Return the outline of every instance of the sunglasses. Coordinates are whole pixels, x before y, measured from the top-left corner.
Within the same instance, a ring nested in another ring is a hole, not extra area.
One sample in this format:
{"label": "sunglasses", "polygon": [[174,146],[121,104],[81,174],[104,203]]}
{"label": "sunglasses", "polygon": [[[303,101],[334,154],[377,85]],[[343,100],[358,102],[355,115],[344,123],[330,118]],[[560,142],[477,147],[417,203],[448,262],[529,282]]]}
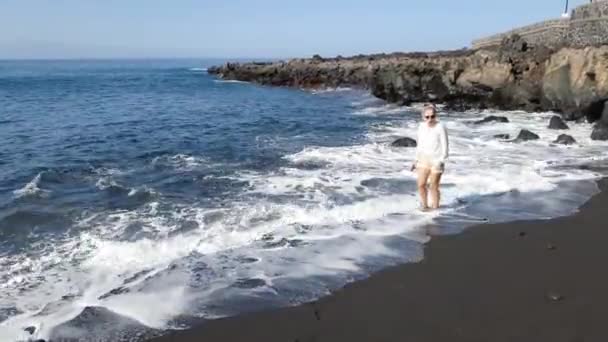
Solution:
{"label": "sunglasses", "polygon": [[425,116],[425,120],[426,118],[427,120],[430,119],[435,119],[436,117],[436,115],[431,115],[429,116]]}

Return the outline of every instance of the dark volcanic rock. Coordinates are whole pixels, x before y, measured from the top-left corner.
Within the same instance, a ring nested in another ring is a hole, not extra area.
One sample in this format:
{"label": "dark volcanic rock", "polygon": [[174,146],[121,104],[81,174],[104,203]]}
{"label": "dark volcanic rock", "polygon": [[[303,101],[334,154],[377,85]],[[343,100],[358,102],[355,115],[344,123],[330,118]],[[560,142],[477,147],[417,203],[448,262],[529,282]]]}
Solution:
{"label": "dark volcanic rock", "polygon": [[560,116],[553,116],[550,120],[550,122],[548,128],[551,129],[561,130],[570,129]]}
{"label": "dark volcanic rock", "polygon": [[594,112],[592,113],[594,117],[589,117],[587,118],[597,122],[594,126],[591,136],[591,140],[608,140],[608,101],[600,101],[594,105]]}
{"label": "dark volcanic rock", "polygon": [[510,139],[510,135],[508,134],[498,134],[493,136],[495,137],[493,138],[508,140],[506,139]]}
{"label": "dark volcanic rock", "polygon": [[522,141],[537,140],[541,138],[536,134],[528,130],[524,129],[522,129],[515,140],[515,141],[520,142]]}
{"label": "dark volcanic rock", "polygon": [[396,147],[417,147],[417,143],[416,140],[413,139],[408,137],[403,137],[405,138],[400,138],[394,141],[391,145],[391,146]]}
{"label": "dark volcanic rock", "polygon": [[592,123],[601,120],[608,121],[608,100],[604,99],[600,99],[591,103],[585,110],[585,118],[587,122]]}
{"label": "dark volcanic rock", "polygon": [[605,141],[608,140],[608,123],[603,120],[597,122],[594,126],[591,136],[592,141],[593,140],[601,140]]}
{"label": "dark volcanic rock", "polygon": [[565,134],[560,134],[554,142],[555,143],[567,145],[571,145],[576,143],[576,141],[572,136]]}
{"label": "dark volcanic rock", "polygon": [[488,116],[480,120],[473,122],[476,124],[482,124],[492,122],[508,123],[509,122],[508,118],[501,116],[496,116],[490,115],[492,116]]}
{"label": "dark volcanic rock", "polygon": [[32,326],[27,326],[29,327],[24,328],[24,331],[28,332],[31,335],[33,335],[36,330],[36,327]]}
{"label": "dark volcanic rock", "polygon": [[566,120],[575,120],[581,117],[595,118],[598,105],[608,98],[608,46],[580,48],[564,48],[529,45],[522,37],[510,36],[500,48],[493,49],[444,51],[432,53],[400,53],[338,58],[325,58],[318,56],[307,59],[293,59],[287,62],[230,64],[209,69],[209,73],[225,79],[233,79],[271,85],[310,88],[348,86],[368,89],[377,97],[393,103],[404,104],[415,102],[430,102],[446,104],[450,108],[461,109],[478,108],[521,109],[531,111],[551,110],[561,112]]}

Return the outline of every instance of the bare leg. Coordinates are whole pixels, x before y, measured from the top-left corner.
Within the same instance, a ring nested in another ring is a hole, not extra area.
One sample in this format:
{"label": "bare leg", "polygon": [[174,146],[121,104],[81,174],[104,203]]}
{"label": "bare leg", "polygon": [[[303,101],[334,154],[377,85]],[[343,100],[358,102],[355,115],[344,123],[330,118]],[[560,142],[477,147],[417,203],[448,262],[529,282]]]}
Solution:
{"label": "bare leg", "polygon": [[422,209],[428,209],[428,198],[427,183],[430,173],[430,169],[426,168],[418,168],[417,171],[418,174],[417,185],[422,205]]}
{"label": "bare leg", "polygon": [[435,209],[439,208],[440,200],[440,192],[439,187],[442,175],[441,173],[431,173],[429,179],[430,177],[430,182],[429,186],[431,195],[431,206],[434,210]]}

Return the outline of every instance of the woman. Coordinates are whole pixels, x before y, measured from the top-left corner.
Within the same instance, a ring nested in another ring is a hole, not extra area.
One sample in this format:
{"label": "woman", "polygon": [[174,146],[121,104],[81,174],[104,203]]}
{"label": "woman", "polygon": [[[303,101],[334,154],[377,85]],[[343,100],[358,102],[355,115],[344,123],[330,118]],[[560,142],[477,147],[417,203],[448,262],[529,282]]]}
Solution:
{"label": "woman", "polygon": [[422,210],[429,210],[428,195],[428,191],[430,188],[431,200],[430,208],[435,209],[439,208],[440,196],[439,185],[444,169],[444,165],[448,155],[448,136],[447,131],[444,125],[438,121],[436,108],[432,105],[427,105],[422,111],[423,122],[419,125],[418,132],[417,146],[415,162],[412,166],[412,171],[416,169],[418,178],[417,183],[422,205]]}

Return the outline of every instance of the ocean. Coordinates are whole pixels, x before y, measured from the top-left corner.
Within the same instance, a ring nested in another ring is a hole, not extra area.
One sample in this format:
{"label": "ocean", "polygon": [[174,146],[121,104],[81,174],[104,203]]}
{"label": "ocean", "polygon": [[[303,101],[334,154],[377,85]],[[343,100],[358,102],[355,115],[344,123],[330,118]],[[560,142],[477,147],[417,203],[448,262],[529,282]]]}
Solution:
{"label": "ocean", "polygon": [[[419,212],[414,174],[408,171],[414,156],[414,149],[390,147],[391,142],[402,136],[415,137],[419,108],[388,105],[362,90],[343,88],[316,91],[266,87],[240,82],[218,80],[205,72],[207,67],[225,62],[221,60],[92,60],[88,61],[0,61],[0,341],[25,341],[29,339],[62,339],[106,341],[141,340],[169,329],[181,329],[200,321],[310,301],[390,265],[421,260],[425,243],[436,234],[455,234],[476,223],[548,218],[570,214],[598,190],[595,181],[604,174],[592,166],[606,163],[608,143],[589,140],[591,124],[571,123],[567,132],[578,141],[574,146],[562,146],[551,143],[562,132],[547,129],[551,113],[473,111],[465,112],[440,111],[440,119],[449,130],[451,153],[443,180],[443,207],[435,212]],[[540,140],[518,143],[495,139],[496,134],[516,135],[523,127],[540,135]],[[489,114],[508,116],[510,123],[472,124]]]}

